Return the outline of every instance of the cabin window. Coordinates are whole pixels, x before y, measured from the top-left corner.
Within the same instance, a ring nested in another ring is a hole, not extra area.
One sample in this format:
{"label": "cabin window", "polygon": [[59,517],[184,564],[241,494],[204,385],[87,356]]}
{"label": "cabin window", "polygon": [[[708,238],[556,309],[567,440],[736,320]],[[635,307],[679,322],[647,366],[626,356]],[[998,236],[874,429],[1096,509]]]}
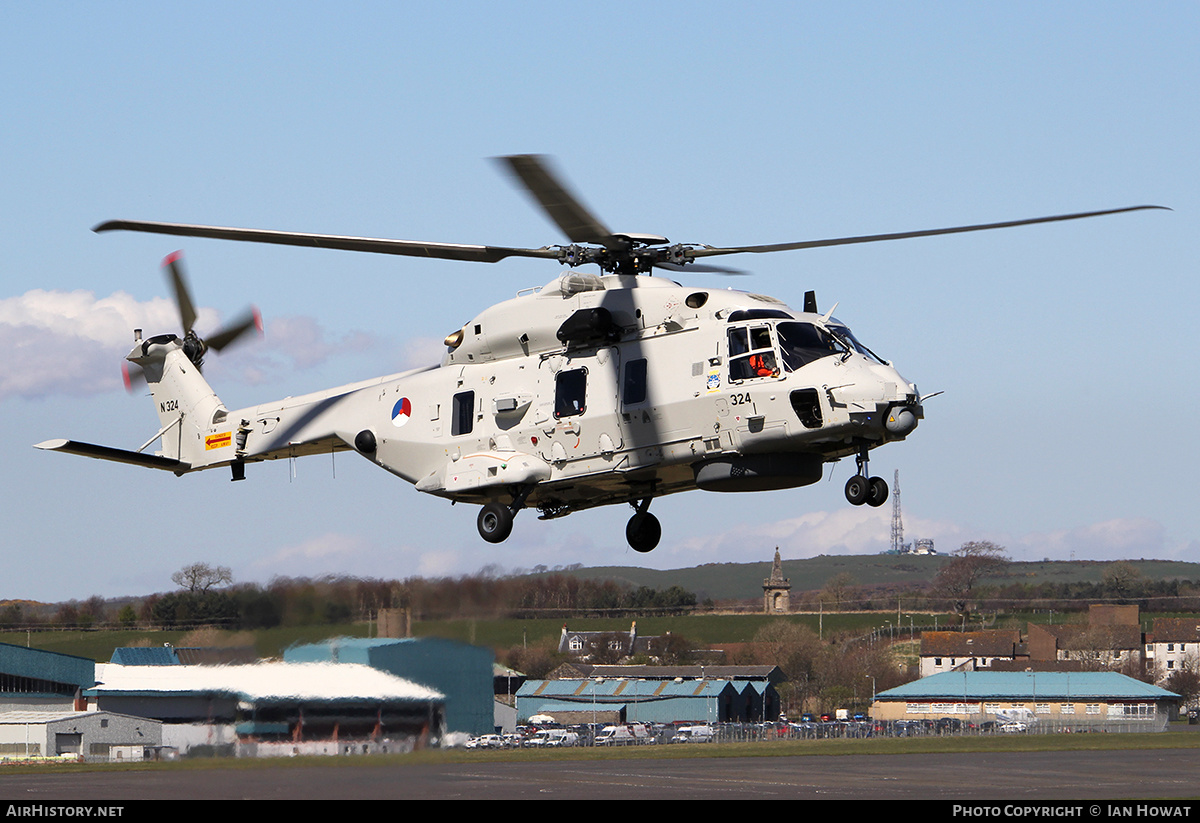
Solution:
{"label": "cabin window", "polygon": [[622,389],[622,397],[625,405],[632,405],[644,402],[647,398],[647,361],[644,357],[630,361],[626,364]]}
{"label": "cabin window", "polygon": [[466,391],[453,395],[452,410],[451,435],[457,435],[469,434],[473,430],[475,397],[474,391]]}
{"label": "cabin window", "polygon": [[576,369],[567,371],[560,371],[556,377],[555,418],[561,418],[583,414],[586,409],[586,385],[587,369]]}

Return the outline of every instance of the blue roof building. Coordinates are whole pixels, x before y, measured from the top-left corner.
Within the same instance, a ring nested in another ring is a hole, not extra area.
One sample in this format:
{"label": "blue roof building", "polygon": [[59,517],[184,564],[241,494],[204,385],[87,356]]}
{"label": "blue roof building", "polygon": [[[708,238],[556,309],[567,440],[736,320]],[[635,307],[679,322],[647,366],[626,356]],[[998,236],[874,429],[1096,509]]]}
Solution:
{"label": "blue roof building", "polygon": [[82,691],[95,685],[95,663],[91,659],[0,643],[0,711],[72,709],[81,698]]}
{"label": "blue roof building", "polygon": [[1021,718],[1075,725],[1089,725],[1117,721],[1164,722],[1181,700],[1179,695],[1115,672],[1016,672],[958,671],[932,675],[880,693],[876,697],[871,716],[881,720],[936,720],[947,716],[984,722],[989,719]]}

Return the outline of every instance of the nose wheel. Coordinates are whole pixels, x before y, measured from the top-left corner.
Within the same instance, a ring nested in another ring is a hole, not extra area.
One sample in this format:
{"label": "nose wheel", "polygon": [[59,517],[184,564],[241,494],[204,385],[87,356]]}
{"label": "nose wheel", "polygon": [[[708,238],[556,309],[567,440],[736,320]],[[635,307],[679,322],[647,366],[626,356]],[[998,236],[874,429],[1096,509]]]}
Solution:
{"label": "nose wheel", "polygon": [[857,474],[848,481],[845,488],[846,499],[853,505],[857,506],[865,503],[873,507],[881,506],[888,499],[889,491],[887,482],[881,477],[868,477],[868,460],[865,448],[856,458]]}

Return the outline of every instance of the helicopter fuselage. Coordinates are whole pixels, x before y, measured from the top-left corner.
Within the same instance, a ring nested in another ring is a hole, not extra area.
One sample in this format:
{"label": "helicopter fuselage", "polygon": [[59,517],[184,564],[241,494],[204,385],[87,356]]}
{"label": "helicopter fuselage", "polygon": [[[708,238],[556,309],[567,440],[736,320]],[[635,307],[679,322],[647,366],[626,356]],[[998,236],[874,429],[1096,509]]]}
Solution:
{"label": "helicopter fuselage", "polygon": [[[696,290],[658,277],[571,274],[489,308],[451,336],[441,365],[235,411],[217,410],[189,443],[173,454],[164,436],[164,456],[178,458],[183,472],[233,463],[236,477],[248,462],[352,449],[427,493],[452,500],[536,507],[547,518],[601,505],[643,500],[685,490],[752,491],[803,486],[821,479],[824,464],[908,436],[923,415],[916,388],[855,340],[847,328],[828,315],[794,311],[773,298],[732,290]],[[181,351],[174,361],[181,370],[190,366]],[[129,358],[145,366],[141,346]],[[208,415],[213,404],[191,401]]]}

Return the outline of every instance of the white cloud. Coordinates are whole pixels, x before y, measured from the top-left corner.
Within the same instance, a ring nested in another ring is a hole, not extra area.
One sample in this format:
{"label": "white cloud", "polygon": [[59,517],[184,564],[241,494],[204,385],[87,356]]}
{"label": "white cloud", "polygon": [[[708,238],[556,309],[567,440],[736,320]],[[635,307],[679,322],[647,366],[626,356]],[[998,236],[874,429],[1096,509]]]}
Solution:
{"label": "white cloud", "polygon": [[361,537],[335,533],[327,533],[279,549],[272,554],[255,560],[251,566],[256,570],[282,576],[303,576],[326,573],[345,566],[349,560],[359,555],[369,547]]}
{"label": "white cloud", "polygon": [[[889,550],[891,543],[890,509],[846,508],[837,510],[812,512],[793,518],[761,523],[741,523],[726,531],[665,543],[657,552],[683,564],[726,561],[745,558],[747,551],[771,552],[777,545],[785,558],[802,558],[820,555],[875,554]],[[939,553],[948,554],[970,540],[990,540],[1004,547],[1015,560],[1104,560],[1150,558],[1167,559],[1187,556],[1195,550],[1196,543],[1172,545],[1162,524],[1149,518],[1115,519],[1068,529],[1023,534],[991,533],[953,522],[905,518],[905,543],[918,538],[932,538]]]}
{"label": "white cloud", "polygon": [[[0,400],[12,396],[39,397],[60,394],[82,396],[121,389],[121,364],[134,344],[133,329],[142,329],[145,335],[182,332],[175,302],[161,297],[142,302],[121,291],[102,298],[89,291],[47,291],[38,289],[0,300],[0,349],[6,353],[0,364]],[[332,339],[315,320],[305,317],[282,317],[270,321],[269,334],[257,350],[244,348],[235,368],[229,369],[222,378],[253,384],[264,382],[280,372],[311,368],[334,356],[372,349],[378,343],[366,333],[354,332]],[[201,332],[218,328],[222,321],[214,309],[200,308],[196,326]],[[219,362],[210,354],[210,364]]]}
{"label": "white cloud", "polygon": [[1168,547],[1166,531],[1162,524],[1149,518],[1121,518],[1074,528],[1033,533],[1013,538],[1009,546],[1016,559],[1035,560],[1045,557],[1058,560],[1080,559],[1105,560],[1151,558],[1160,559],[1178,555],[1182,549]]}
{"label": "white cloud", "polygon": [[846,507],[830,512],[810,512],[795,518],[759,523],[742,523],[727,531],[682,540],[668,547],[667,553],[680,559],[691,558],[696,562],[723,562],[743,557],[749,548],[772,551],[777,545],[786,557],[808,557],[823,554],[872,554],[888,550],[890,543],[890,514],[880,509]]}
{"label": "white cloud", "polygon": [[405,341],[400,353],[400,362],[402,370],[426,367],[439,364],[447,350],[443,340],[426,337],[417,337]]}
{"label": "white cloud", "polygon": [[296,369],[311,368],[338,354],[368,350],[374,345],[371,336],[361,332],[351,332],[338,339],[331,339],[315,319],[301,316],[275,318],[270,321],[269,334],[264,342],[262,352],[273,355],[277,354],[289,359]]}
{"label": "white cloud", "polygon": [[124,356],[133,347],[133,328],[178,327],[179,321],[174,305],[162,298],[142,303],[122,291],[98,300],[92,292],[78,291],[71,292],[32,290],[20,296],[0,300],[0,349],[6,353],[0,364],[0,399],[11,396],[42,396],[54,394],[85,395],[117,389],[121,386],[120,365]]}
{"label": "white cloud", "polygon": [[416,573],[420,577],[431,578],[452,577],[472,573],[473,570],[466,569],[463,559],[458,552],[450,550],[440,550],[435,552],[421,552],[417,558]]}

